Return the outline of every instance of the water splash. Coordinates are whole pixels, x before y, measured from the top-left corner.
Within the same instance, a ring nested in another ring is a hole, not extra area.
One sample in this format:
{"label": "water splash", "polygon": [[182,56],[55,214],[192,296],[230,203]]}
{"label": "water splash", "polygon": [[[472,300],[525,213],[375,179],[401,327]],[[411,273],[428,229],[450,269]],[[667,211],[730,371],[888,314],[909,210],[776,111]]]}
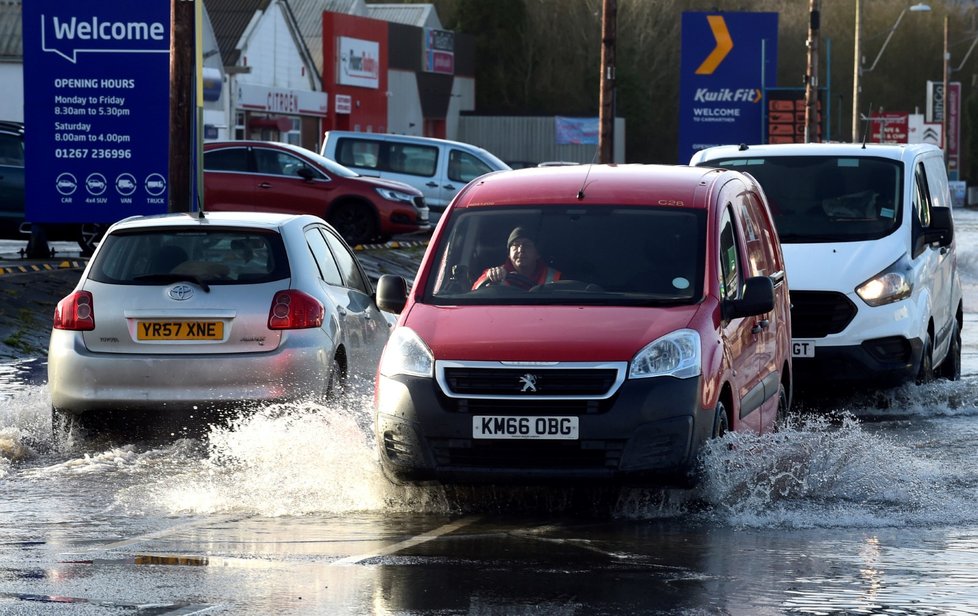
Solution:
{"label": "water splash", "polygon": [[[978,414],[976,383],[968,380],[906,387],[872,395],[870,400],[849,400],[844,407],[796,418],[777,433],[768,435],[731,434],[707,447],[703,460],[703,483],[695,490],[628,489],[617,492],[492,486],[474,490],[433,486],[394,486],[380,472],[372,426],[372,398],[365,392],[354,393],[328,406],[310,404],[274,407],[244,415],[227,425],[211,426],[205,438],[146,443],[88,441],[59,451],[51,443],[50,403],[45,387],[25,386],[0,407],[0,481],[44,482],[52,489],[61,482],[83,480],[108,491],[113,506],[134,514],[236,513],[267,516],[360,512],[403,513],[580,513],[590,506],[590,513],[632,519],[704,518],[721,525],[759,527],[905,526],[957,523],[978,518],[968,500],[978,484],[976,472],[954,461],[969,455],[974,434],[964,424]],[[926,425],[917,436],[906,427]]]}
{"label": "water splash", "polygon": [[928,459],[909,448],[878,434],[871,434],[849,413],[836,418],[825,415],[796,418],[774,434],[761,435],[732,433],[708,445],[704,456],[705,478],[698,491],[711,508],[709,515],[730,524],[757,527],[783,526],[796,527],[821,527],[898,526],[975,519],[965,496],[955,494],[945,481],[951,473],[940,462]]}

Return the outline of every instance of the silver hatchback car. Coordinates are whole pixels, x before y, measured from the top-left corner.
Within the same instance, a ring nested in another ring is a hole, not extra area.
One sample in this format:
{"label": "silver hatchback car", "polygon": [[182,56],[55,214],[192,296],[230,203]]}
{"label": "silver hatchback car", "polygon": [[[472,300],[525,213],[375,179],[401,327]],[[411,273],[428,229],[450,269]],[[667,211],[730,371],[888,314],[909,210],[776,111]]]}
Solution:
{"label": "silver hatchback car", "polygon": [[372,285],[351,249],[325,220],[309,215],[224,212],[133,217],[114,224],[106,233],[74,289],[56,308],[48,356],[48,380],[55,424],[86,423],[101,411],[147,411],[161,414],[218,406],[238,407],[245,403],[267,403],[325,399],[350,376],[372,380],[389,331],[388,320],[375,305]]}

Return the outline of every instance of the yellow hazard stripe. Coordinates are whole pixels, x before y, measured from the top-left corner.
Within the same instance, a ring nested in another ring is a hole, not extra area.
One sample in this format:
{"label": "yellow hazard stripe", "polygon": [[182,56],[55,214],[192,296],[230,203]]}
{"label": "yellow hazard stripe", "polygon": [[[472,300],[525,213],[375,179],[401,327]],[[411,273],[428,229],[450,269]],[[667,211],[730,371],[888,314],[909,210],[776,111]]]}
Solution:
{"label": "yellow hazard stripe", "polygon": [[28,273],[35,272],[51,271],[59,269],[82,269],[86,263],[80,261],[66,260],[59,263],[48,263],[34,264],[16,265],[0,267],[0,274]]}
{"label": "yellow hazard stripe", "polygon": [[385,243],[375,244],[358,244],[352,248],[356,251],[376,250],[389,249],[397,249],[410,248],[422,246],[427,246],[429,242],[426,238],[425,240],[409,241],[390,241]]}
{"label": "yellow hazard stripe", "polygon": [[182,555],[135,555],[134,559],[135,565],[171,565],[194,566],[204,566],[208,565],[208,558]]}

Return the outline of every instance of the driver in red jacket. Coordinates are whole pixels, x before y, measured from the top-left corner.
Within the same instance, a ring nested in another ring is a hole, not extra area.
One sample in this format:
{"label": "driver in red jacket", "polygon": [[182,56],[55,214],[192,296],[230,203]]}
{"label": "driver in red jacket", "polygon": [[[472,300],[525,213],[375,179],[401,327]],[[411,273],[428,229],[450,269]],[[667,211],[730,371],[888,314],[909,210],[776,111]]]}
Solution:
{"label": "driver in red jacket", "polygon": [[472,289],[494,284],[500,284],[527,290],[535,286],[560,280],[561,272],[554,268],[549,267],[541,258],[533,239],[524,227],[516,227],[509,236],[507,243],[509,258],[504,264],[486,269],[473,284]]}

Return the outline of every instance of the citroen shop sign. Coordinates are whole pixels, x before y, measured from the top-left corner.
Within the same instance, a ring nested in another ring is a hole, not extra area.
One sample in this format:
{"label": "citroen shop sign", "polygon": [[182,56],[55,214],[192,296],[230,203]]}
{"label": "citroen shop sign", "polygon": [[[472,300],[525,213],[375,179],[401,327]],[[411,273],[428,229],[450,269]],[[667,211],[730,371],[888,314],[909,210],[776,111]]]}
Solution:
{"label": "citroen shop sign", "polygon": [[170,5],[168,1],[133,2],[129,0],[31,0],[23,4],[25,118],[26,219],[33,222],[110,223],[130,215],[166,212],[169,128],[169,83]]}

